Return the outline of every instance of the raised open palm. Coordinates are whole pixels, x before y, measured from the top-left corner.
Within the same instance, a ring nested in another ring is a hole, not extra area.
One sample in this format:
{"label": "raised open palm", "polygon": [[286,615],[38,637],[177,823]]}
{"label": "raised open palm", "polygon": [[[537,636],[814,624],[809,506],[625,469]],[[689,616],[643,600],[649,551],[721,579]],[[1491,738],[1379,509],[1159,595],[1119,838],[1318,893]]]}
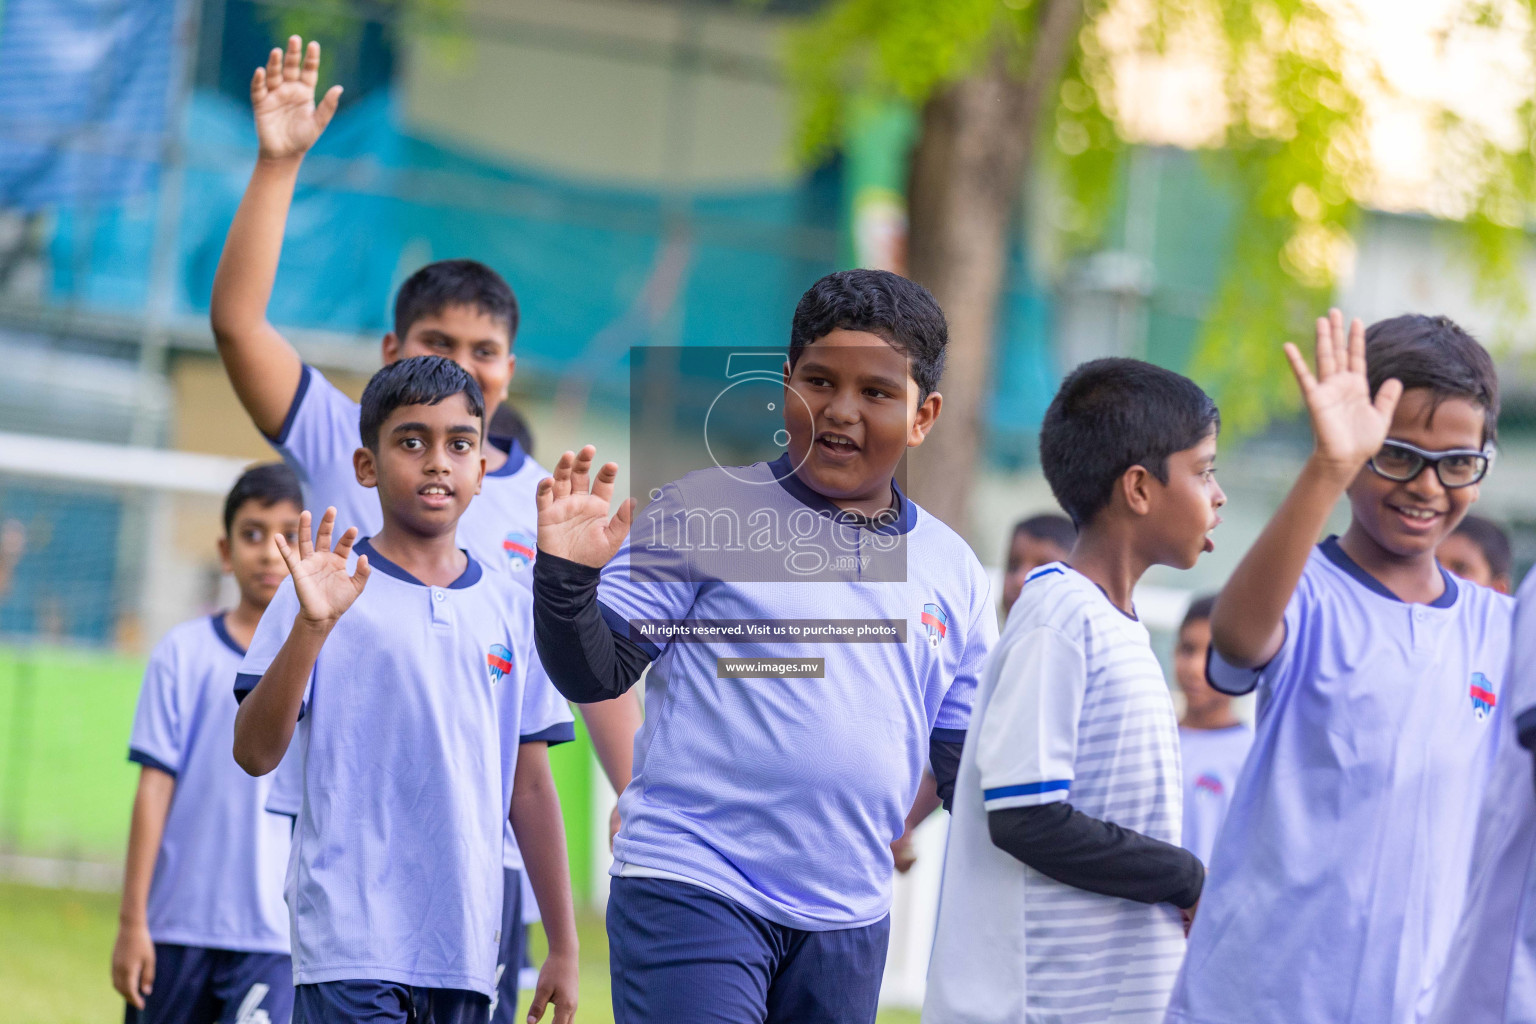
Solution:
{"label": "raised open palm", "polygon": [[1377,452],[1387,436],[1403,386],[1395,378],[1383,382],[1372,400],[1366,370],[1364,326],[1358,318],[1352,321],[1346,336],[1342,313],[1334,308],[1327,317],[1317,318],[1316,376],[1309,369],[1297,346],[1287,343],[1284,348],[1302,391],[1312,423],[1318,454],[1330,462],[1355,471]]}
{"label": "raised open palm", "polygon": [[258,137],[260,157],[267,159],[280,159],[301,156],[313,146],[335,114],[342,91],[342,86],[332,86],[317,106],[315,100],[320,58],[320,45],[312,40],[305,49],[296,34],[288,40],[287,49],[273,48],[266,66],[255,70],[251,84],[251,99]]}
{"label": "raised open palm", "polygon": [[578,453],[565,452],[553,468],[553,475],[540,483],[537,493],[539,549],[598,569],[606,564],[619,549],[630,528],[634,507],[633,499],[626,499],[610,519],[609,513],[618,467],[613,462],[603,465],[592,480],[591,470],[596,448],[588,445]]}
{"label": "raised open palm", "polygon": [[359,555],[353,574],[347,572],[347,560],[358,534],[356,527],[346,529],[332,550],[331,543],[337,510],[327,508],[321,520],[315,541],[311,542],[311,515],[307,510],[301,513],[296,552],[279,533],[275,539],[293,580],[303,619],[312,625],[328,629],[343,615],[363,590],[371,571],[366,555]]}

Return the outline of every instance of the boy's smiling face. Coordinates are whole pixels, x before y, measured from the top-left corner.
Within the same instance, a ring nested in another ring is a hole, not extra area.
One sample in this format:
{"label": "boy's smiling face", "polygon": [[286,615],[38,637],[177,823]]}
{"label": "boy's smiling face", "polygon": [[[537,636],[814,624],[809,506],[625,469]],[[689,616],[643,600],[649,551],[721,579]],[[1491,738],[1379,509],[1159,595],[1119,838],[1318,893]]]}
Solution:
{"label": "boy's smiling face", "polygon": [[387,365],[403,359],[426,355],[442,356],[456,363],[477,381],[485,398],[488,412],[505,399],[515,368],[507,322],[484,312],[472,305],[454,304],[412,321],[403,339],[391,332],[384,337],[382,345],[383,362]]}
{"label": "boy's smiling face", "polygon": [[937,392],[918,402],[919,387],[911,375],[908,357],[876,334],[836,329],[804,348],[785,378],[786,391],[793,390],[802,401],[785,398],[784,407],[789,454],[802,481],[843,508],[872,515],[891,507],[891,479],[907,448],[920,445],[938,416],[942,398]]}
{"label": "boy's smiling face", "polygon": [[434,405],[404,405],[391,412],[380,427],[377,452],[362,447],[353,455],[358,483],[378,489],[386,525],[419,536],[437,536],[453,530],[471,499],[479,492],[485,469],[481,445],[483,422],[471,409],[467,397],[455,394]]}
{"label": "boy's smiling face", "polygon": [[[1407,560],[1430,556],[1466,514],[1479,495],[1479,484],[1450,490],[1442,486],[1434,470],[1426,465],[1414,479],[1403,483],[1386,479],[1367,466],[1361,469],[1347,490],[1352,508],[1352,533],[1357,529],[1387,557]],[[1484,445],[1485,412],[1479,405],[1466,398],[1447,398],[1435,405],[1430,390],[1415,387],[1404,392],[1394,414],[1387,439],[1406,442],[1427,451],[1480,450]]]}

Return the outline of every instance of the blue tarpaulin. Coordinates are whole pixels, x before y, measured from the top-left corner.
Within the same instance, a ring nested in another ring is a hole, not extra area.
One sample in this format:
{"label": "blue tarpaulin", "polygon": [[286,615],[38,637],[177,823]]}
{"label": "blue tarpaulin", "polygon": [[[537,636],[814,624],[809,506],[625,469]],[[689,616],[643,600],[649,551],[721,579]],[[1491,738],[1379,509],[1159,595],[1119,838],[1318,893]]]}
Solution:
{"label": "blue tarpaulin", "polygon": [[174,36],[179,0],[6,0],[0,12],[0,205],[28,210],[73,201],[114,201],[152,188],[163,150],[175,56]]}

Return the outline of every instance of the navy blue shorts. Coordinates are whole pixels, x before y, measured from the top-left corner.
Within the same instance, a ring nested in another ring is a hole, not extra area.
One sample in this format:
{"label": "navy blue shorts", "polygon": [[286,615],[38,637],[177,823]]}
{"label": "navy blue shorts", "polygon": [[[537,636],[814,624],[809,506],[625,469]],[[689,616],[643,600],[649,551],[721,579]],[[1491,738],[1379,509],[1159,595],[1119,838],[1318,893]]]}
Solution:
{"label": "navy blue shorts", "polygon": [[889,918],[861,928],[822,931],[799,930],[776,924],[709,890],[686,883],[654,878],[613,878],[607,914],[615,1024],[874,1024],[889,938]]}
{"label": "navy blue shorts", "polygon": [[491,1024],[512,1024],[517,1019],[520,974],[526,956],[527,930],[522,920],[522,891],[521,872],[515,869],[504,869],[504,896],[496,979],[496,991],[491,1004]]}
{"label": "navy blue shorts", "polygon": [[292,1024],[485,1024],[489,1016],[489,997],[479,993],[453,989],[418,988],[386,981],[347,980],[297,986]]}
{"label": "navy blue shorts", "polygon": [[286,954],[243,952],[182,945],[155,943],[156,964],[152,990],[142,1011],[126,1007],[125,1024],[281,1024],[288,1024],[293,1008],[294,996],[292,959]]}

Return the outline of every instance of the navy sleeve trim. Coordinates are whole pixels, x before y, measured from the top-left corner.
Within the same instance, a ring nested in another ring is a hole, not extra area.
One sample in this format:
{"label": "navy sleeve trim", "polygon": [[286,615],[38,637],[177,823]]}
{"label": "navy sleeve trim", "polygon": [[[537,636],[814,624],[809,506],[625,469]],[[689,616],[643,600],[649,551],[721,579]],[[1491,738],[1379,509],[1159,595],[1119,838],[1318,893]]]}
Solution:
{"label": "navy sleeve trim", "polygon": [[[234,686],[234,692],[237,703],[241,703],[256,686],[260,682],[262,675],[243,673],[238,673]],[[302,720],[307,714],[308,701],[306,700],[301,703],[298,719]],[[310,681],[313,685],[314,677],[314,671],[312,670]]]}
{"label": "navy sleeve trim", "polygon": [[141,750],[134,748],[130,748],[128,759],[131,762],[160,771],[174,778],[178,775],[177,771],[151,755]]}
{"label": "navy sleeve trim", "polygon": [[307,364],[303,364],[301,372],[301,378],[288,410],[277,434],[269,438],[270,443],[277,447],[282,447],[286,444],[294,422],[310,385],[313,369]]}
{"label": "navy sleeve trim", "polygon": [[1515,718],[1515,723],[1518,741],[1521,746],[1530,751],[1536,751],[1536,707],[1532,707],[1521,713]]}
{"label": "navy sleeve trim", "polygon": [[535,733],[520,735],[519,743],[543,742],[552,746],[574,741],[575,737],[574,722],[561,722]]}
{"label": "navy sleeve trim", "polygon": [[934,728],[930,734],[930,741],[963,744],[967,733],[965,729]]}
{"label": "navy sleeve trim", "polygon": [[1213,644],[1208,645],[1204,673],[1206,682],[1219,693],[1234,697],[1244,696],[1252,692],[1257,688],[1260,673],[1267,667],[1269,663],[1258,668],[1245,670],[1237,669],[1233,670],[1251,673],[1251,680],[1248,686],[1238,689],[1230,689],[1222,684],[1212,675],[1211,668],[1217,655]]}
{"label": "navy sleeve trim", "polygon": [[242,702],[245,698],[256,686],[260,681],[263,675],[244,673],[237,673],[234,687],[234,692],[237,702]]}

